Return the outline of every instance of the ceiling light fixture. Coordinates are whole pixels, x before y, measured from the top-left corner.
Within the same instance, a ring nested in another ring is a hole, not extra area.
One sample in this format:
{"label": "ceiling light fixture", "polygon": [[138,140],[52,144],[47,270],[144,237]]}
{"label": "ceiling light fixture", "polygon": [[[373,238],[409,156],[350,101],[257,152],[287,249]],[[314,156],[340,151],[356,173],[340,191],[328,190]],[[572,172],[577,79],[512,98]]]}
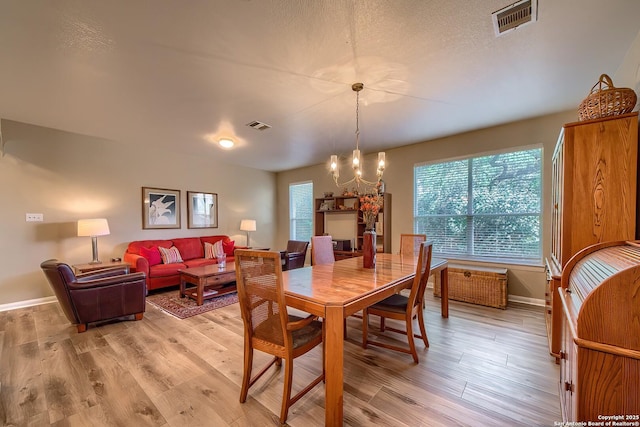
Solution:
{"label": "ceiling light fixture", "polygon": [[224,148],[227,149],[231,148],[234,146],[234,142],[231,139],[225,138],[219,140],[219,145]]}
{"label": "ceiling light fixture", "polygon": [[359,146],[359,138],[360,134],[359,127],[359,93],[364,87],[363,83],[353,83],[352,90],[356,92],[356,146],[352,156],[352,166],[354,173],[354,178],[342,183],[337,182],[339,177],[338,160],[338,155],[331,155],[330,162],[330,170],[336,186],[345,188],[353,183],[359,189],[361,184],[371,187],[376,191],[380,185],[385,167],[386,158],[384,152],[378,152],[377,182],[364,180],[362,174],[363,161]]}

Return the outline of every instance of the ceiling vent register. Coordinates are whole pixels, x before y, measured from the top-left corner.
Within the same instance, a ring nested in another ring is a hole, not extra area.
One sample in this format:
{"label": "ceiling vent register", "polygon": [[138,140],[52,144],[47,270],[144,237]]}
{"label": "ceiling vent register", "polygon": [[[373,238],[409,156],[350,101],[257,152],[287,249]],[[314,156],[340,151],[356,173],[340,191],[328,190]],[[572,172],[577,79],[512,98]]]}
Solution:
{"label": "ceiling vent register", "polygon": [[257,121],[253,121],[248,123],[247,122],[247,126],[260,131],[263,131],[267,129],[271,128],[271,126],[265,123],[264,123]]}
{"label": "ceiling vent register", "polygon": [[492,20],[496,36],[502,35],[515,29],[520,26],[534,22],[537,20],[537,0],[521,0],[497,11],[492,13]]}

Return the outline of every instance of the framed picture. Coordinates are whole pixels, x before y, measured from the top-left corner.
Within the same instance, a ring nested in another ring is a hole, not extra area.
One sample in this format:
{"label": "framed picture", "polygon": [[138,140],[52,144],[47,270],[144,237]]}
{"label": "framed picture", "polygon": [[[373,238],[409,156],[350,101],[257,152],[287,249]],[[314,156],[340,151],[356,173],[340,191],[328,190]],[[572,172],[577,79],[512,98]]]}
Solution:
{"label": "framed picture", "polygon": [[146,187],[142,187],[142,205],[143,229],[162,229],[181,228],[180,211],[180,190],[162,189]]}
{"label": "framed picture", "polygon": [[187,191],[188,228],[218,228],[218,208],[217,193],[208,193]]}

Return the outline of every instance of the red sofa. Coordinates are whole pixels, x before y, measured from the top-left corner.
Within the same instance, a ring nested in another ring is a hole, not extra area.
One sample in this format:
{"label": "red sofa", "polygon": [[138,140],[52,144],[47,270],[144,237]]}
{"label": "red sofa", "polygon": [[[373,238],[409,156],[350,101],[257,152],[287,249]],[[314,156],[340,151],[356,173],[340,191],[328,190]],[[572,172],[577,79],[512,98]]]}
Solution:
{"label": "red sofa", "polygon": [[[122,259],[129,263],[136,272],[142,272],[146,273],[147,289],[151,290],[180,284],[180,276],[178,270],[186,268],[208,265],[217,263],[216,259],[205,259],[204,248],[204,243],[207,242],[212,244],[222,239],[224,251],[227,255],[227,262],[234,262],[233,252],[236,247],[233,241],[225,235],[179,238],[167,240],[146,240],[130,242]],[[149,249],[157,247],[171,248],[173,245],[177,248],[184,262],[167,264],[157,262],[156,258],[148,255]]]}

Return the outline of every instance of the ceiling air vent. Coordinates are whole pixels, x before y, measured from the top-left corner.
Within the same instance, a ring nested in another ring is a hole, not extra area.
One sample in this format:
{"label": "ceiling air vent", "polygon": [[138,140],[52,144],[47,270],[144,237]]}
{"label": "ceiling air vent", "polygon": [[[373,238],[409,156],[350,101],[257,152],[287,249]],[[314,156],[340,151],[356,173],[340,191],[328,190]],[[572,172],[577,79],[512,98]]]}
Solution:
{"label": "ceiling air vent", "polygon": [[492,20],[496,36],[499,36],[505,33],[513,30],[520,26],[537,21],[537,0],[521,0],[495,12],[492,13]]}
{"label": "ceiling air vent", "polygon": [[248,126],[254,129],[261,131],[271,128],[271,126],[267,124],[258,121],[254,121],[247,123],[247,127]]}

